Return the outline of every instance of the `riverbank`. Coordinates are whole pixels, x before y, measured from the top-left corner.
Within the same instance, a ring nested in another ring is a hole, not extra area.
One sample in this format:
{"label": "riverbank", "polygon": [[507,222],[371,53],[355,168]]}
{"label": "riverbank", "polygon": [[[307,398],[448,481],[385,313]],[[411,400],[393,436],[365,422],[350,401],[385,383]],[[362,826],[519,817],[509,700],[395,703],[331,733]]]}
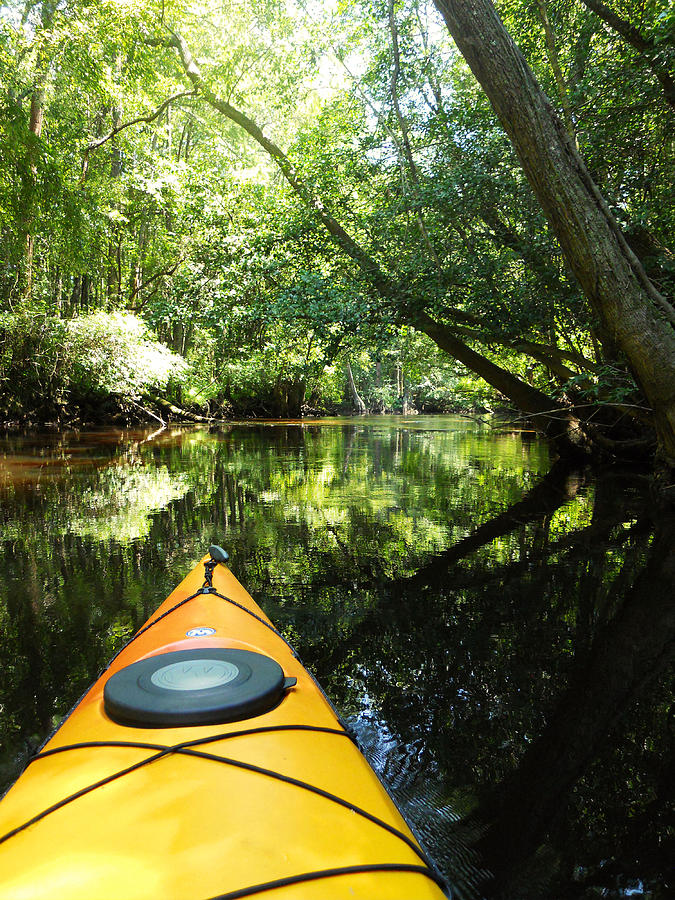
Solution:
{"label": "riverbank", "polygon": [[405,368],[397,356],[388,369],[366,352],[350,363],[347,357],[321,366],[304,358],[290,365],[261,351],[238,352],[206,362],[195,352],[179,353],[159,341],[143,319],[129,313],[96,311],[68,320],[25,311],[0,315],[0,427],[7,429],[49,429],[203,422],[250,418],[298,418],[303,416],[348,415],[356,411],[389,414],[448,414],[485,412],[497,396],[493,390],[456,372],[426,347],[422,364]]}
{"label": "riverbank", "polygon": [[[183,404],[175,397],[142,396],[138,397],[110,394],[72,398],[65,404],[54,398],[42,398],[42,402],[21,411],[15,408],[13,417],[5,416],[0,423],[0,429],[6,432],[77,430],[109,426],[138,427],[149,425],[204,424],[237,420],[320,418],[324,417],[372,415],[379,416],[402,415],[401,409],[382,407],[356,412],[350,402],[330,403],[319,406],[303,405],[297,410],[280,407],[273,396],[252,402],[236,404],[226,400],[213,399],[207,402]],[[496,415],[513,420],[517,419],[517,412],[499,404],[489,408],[482,404],[457,404],[426,404],[420,409],[408,405],[406,416],[429,415],[457,415],[480,419],[485,416]]]}

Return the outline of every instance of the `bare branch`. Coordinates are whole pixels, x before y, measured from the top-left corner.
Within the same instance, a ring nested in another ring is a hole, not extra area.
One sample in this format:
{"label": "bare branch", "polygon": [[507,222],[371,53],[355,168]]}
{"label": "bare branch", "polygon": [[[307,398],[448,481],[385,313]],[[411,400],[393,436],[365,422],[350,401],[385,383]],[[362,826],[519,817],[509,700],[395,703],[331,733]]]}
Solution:
{"label": "bare branch", "polygon": [[173,102],[181,98],[189,96],[195,96],[198,90],[194,89],[190,91],[183,91],[175,94],[164,100],[154,112],[146,116],[141,116],[120,125],[114,128],[106,135],[92,142],[85,148],[84,153],[88,154],[92,151],[98,148],[124,130],[135,125],[143,123],[150,123],[157,119],[170,105]]}
{"label": "bare branch", "polygon": [[[129,297],[128,302],[129,303],[149,285],[153,282],[162,277],[174,274],[183,259],[181,255],[174,265],[155,273],[141,284],[134,288]],[[133,310],[138,312],[149,298],[146,298],[146,300],[137,305]]]}

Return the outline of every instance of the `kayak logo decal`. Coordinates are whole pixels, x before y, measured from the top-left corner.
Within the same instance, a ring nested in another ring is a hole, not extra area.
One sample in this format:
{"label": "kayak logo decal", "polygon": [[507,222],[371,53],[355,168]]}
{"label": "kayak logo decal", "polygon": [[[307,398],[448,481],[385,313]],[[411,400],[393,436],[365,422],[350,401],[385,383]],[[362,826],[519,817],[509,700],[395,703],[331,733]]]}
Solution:
{"label": "kayak logo decal", "polygon": [[186,637],[201,637],[208,636],[212,635],[216,633],[216,629],[208,626],[201,626],[192,628],[186,632]]}
{"label": "kayak logo decal", "polygon": [[204,658],[181,662],[172,663],[153,672],[150,679],[151,683],[157,687],[175,691],[186,691],[203,690],[223,686],[235,680],[240,674],[239,667],[228,661]]}

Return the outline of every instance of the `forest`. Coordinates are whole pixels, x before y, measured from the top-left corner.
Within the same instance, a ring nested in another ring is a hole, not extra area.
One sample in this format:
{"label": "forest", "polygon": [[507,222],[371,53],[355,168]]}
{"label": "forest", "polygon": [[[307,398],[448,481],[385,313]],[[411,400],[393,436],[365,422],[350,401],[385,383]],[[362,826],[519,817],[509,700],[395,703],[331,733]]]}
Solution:
{"label": "forest", "polygon": [[675,8],[666,0],[341,0],[217,0],[10,0],[0,9],[0,415],[7,426],[73,425],[122,419],[199,420],[240,416],[294,417],[339,412],[507,411],[548,436],[560,455],[654,464],[668,486],[675,463],[675,263],[673,252],[675,145]]}

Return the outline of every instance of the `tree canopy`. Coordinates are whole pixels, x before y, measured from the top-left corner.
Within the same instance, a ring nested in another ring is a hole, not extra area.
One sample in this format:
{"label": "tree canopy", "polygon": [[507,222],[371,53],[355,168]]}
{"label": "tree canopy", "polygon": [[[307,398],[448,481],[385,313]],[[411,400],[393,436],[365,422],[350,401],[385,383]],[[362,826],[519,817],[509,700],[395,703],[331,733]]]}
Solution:
{"label": "tree canopy", "polygon": [[[29,0],[4,6],[0,20],[0,147],[2,403],[7,420],[19,420],[31,394],[40,398],[40,416],[55,417],[90,389],[65,374],[55,389],[51,351],[70,321],[100,316],[79,333],[100,331],[103,313],[138,317],[129,334],[156,339],[178,356],[171,379],[152,377],[133,397],[142,405],[159,400],[200,411],[290,415],[361,404],[372,409],[441,409],[500,400],[521,411],[565,450],[625,458],[645,455],[656,445],[666,466],[675,462],[675,371],[673,224],[675,16],[668,1],[518,0],[456,2],[412,0],[319,4],[302,0],[285,3]],[[31,359],[30,390],[17,391],[16,375]]]}

